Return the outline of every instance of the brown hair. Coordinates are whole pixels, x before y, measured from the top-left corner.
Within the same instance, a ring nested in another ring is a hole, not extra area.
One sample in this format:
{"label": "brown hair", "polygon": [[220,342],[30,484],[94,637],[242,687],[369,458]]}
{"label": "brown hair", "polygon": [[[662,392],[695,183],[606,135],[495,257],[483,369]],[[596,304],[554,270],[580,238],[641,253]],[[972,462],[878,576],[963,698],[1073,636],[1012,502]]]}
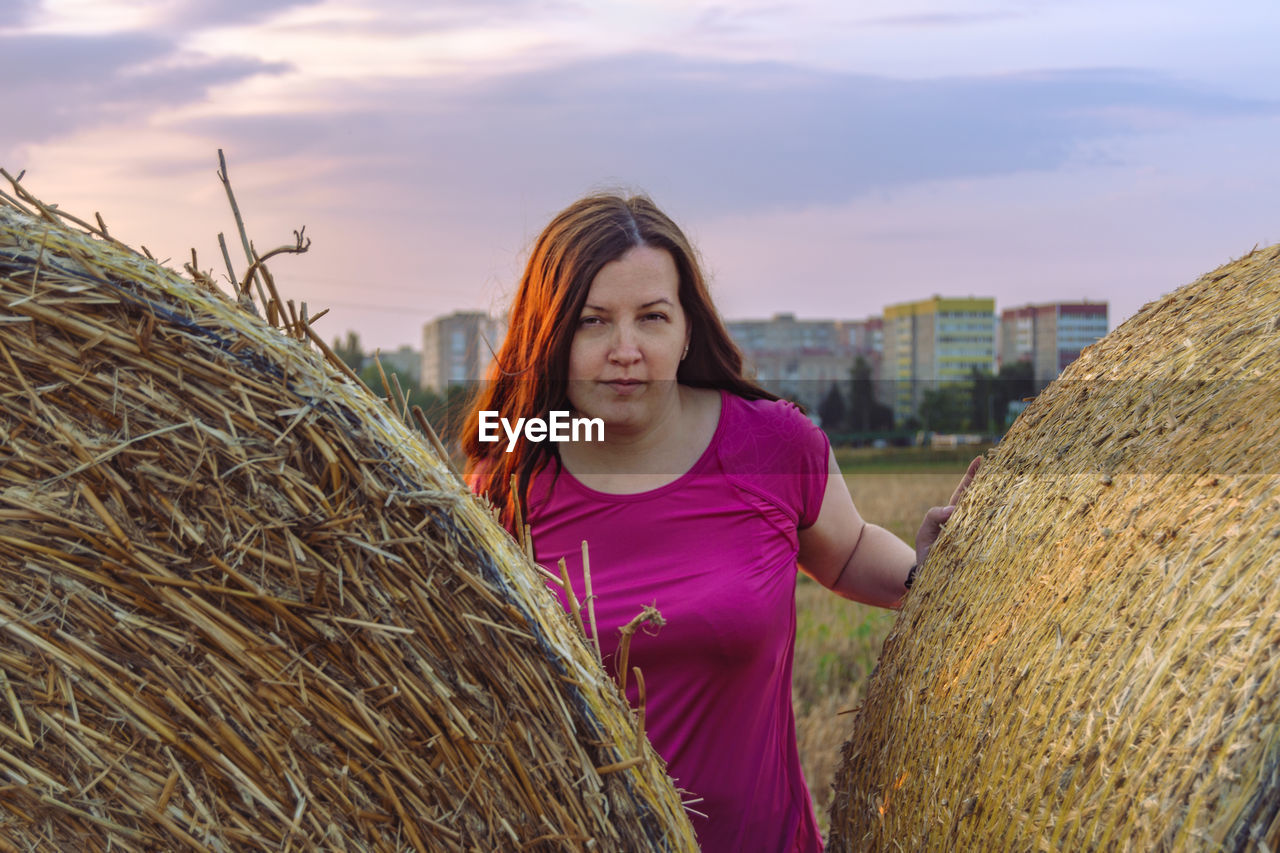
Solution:
{"label": "brown hair", "polygon": [[507,419],[545,417],[550,410],[568,410],[567,381],[571,343],[592,282],[603,267],[639,245],[666,250],[674,260],[679,279],[678,296],[690,328],[689,352],[679,366],[676,381],[690,386],[723,389],[747,399],[778,399],[742,375],[742,357],[713,305],[692,246],[676,224],[647,197],[600,194],[582,198],[556,215],[536,240],[511,308],[506,336],[463,427],[462,446],[468,458],[466,475],[475,490],[490,499],[509,528],[516,518],[510,479],[516,477],[516,499],[525,507],[529,484],[536,473],[559,454],[554,442],[518,442],[510,454],[503,443],[481,443],[478,437],[479,411],[498,411]]}

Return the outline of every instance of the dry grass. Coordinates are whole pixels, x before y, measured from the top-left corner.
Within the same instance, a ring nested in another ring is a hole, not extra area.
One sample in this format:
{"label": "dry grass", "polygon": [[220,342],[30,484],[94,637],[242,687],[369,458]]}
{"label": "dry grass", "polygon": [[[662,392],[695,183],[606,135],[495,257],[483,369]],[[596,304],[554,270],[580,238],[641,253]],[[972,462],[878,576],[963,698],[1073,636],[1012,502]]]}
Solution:
{"label": "dry grass", "polygon": [[[793,676],[793,695],[801,760],[824,830],[832,794],[831,783],[840,759],[840,749],[852,726],[850,711],[861,703],[866,685],[895,616],[894,612],[842,600],[804,577],[797,588],[797,638]],[[876,472],[845,475],[860,514],[911,542],[927,508],[945,502],[967,466],[967,458],[950,462],[943,469],[917,473],[887,473],[892,464],[878,466]]]}

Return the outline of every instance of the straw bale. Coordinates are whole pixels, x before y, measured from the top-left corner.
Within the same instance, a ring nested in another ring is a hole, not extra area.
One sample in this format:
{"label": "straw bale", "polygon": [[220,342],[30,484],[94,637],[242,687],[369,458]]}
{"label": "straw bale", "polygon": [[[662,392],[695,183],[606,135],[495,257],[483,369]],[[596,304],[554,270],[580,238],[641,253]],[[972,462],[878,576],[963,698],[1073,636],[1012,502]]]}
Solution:
{"label": "straw bale", "polygon": [[1280,396],[1280,247],[1270,247],[1233,262],[1153,303],[1087,351],[1035,400],[989,457],[940,539],[894,625],[842,756],[831,816],[831,849],[1080,850],[1280,849]]}
{"label": "straw bale", "polygon": [[198,276],[196,284],[30,198],[17,183],[0,203],[0,807],[0,848],[103,850],[692,850],[696,845],[680,799],[629,709],[528,561],[441,459],[387,407],[310,348],[304,320],[273,297],[266,313],[287,332],[268,325]]}

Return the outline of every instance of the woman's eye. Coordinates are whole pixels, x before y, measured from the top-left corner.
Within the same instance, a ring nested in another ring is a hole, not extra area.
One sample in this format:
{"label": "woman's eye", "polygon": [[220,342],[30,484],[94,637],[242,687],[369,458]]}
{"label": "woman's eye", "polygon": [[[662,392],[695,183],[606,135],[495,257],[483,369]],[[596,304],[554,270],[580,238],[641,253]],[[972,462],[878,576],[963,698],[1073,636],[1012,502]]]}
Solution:
{"label": "woman's eye", "polygon": [[586,316],[579,319],[579,326],[592,326],[601,324],[602,322],[601,318],[594,316]]}
{"label": "woman's eye", "polygon": [[667,316],[660,312],[652,312],[644,315],[643,319],[648,320],[666,320]]}

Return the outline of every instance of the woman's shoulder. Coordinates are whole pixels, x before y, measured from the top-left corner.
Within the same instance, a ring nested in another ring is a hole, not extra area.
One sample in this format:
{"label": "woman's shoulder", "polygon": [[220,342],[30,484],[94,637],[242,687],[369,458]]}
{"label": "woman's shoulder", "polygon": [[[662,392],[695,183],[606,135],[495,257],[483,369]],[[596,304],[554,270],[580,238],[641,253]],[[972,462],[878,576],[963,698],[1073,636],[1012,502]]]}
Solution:
{"label": "woman's shoulder", "polygon": [[818,456],[825,465],[829,444],[825,435],[796,404],[786,400],[748,399],[726,392],[724,407],[724,426],[721,449],[722,457],[732,459],[736,466],[747,465],[750,469],[760,465],[766,470],[780,465],[794,471],[799,461],[802,468],[810,467],[808,460]]}
{"label": "woman's shoulder", "polygon": [[826,435],[793,403],[783,400],[750,400],[726,394],[726,427],[720,449],[720,459],[723,471],[736,481],[779,506],[791,508],[800,526],[811,524],[816,516],[826,484],[829,463],[830,445]]}
{"label": "woman's shoulder", "polygon": [[748,399],[729,392],[724,392],[726,415],[744,427],[769,431],[797,432],[808,433],[816,430],[820,431],[799,406],[789,400],[781,399]]}

